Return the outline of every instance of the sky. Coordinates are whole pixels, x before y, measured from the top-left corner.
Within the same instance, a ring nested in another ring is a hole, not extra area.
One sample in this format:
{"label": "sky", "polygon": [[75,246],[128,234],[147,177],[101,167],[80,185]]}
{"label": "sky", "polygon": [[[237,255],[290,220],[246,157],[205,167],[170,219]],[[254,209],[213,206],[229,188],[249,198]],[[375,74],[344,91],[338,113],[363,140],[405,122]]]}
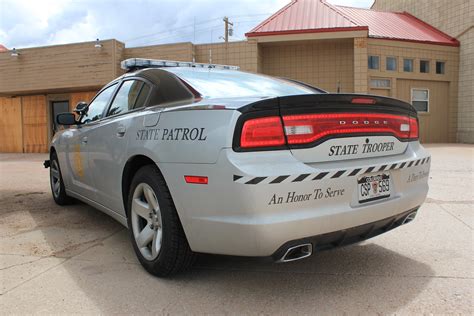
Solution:
{"label": "sky", "polygon": [[[234,24],[234,35],[229,39],[233,41],[246,39],[244,34],[266,18],[287,4],[290,0],[140,0],[0,0],[0,43],[9,48],[20,48],[89,41],[114,38],[125,43],[127,47],[190,41],[196,43],[211,43],[223,41],[222,37],[224,32],[222,18],[227,15]],[[328,0],[333,4],[369,8],[374,0]]]}

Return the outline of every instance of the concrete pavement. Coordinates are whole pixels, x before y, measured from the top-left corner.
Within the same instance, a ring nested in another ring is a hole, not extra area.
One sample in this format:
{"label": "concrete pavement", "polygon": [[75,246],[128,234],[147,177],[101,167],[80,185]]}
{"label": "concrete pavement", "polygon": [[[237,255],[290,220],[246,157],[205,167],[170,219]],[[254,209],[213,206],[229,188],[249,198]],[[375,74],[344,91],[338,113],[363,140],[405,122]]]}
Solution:
{"label": "concrete pavement", "polygon": [[164,280],[153,277],[144,271],[135,258],[126,230],[112,219],[81,202],[65,208],[54,204],[49,189],[48,171],[41,166],[46,155],[0,154],[0,313],[89,313],[230,314],[390,313],[450,313],[473,314],[474,280],[473,265],[474,187],[474,145],[427,145],[432,154],[432,168],[429,197],[414,222],[361,244],[315,254],[308,259],[288,264],[277,264],[255,259],[201,255],[194,270],[170,280]]}

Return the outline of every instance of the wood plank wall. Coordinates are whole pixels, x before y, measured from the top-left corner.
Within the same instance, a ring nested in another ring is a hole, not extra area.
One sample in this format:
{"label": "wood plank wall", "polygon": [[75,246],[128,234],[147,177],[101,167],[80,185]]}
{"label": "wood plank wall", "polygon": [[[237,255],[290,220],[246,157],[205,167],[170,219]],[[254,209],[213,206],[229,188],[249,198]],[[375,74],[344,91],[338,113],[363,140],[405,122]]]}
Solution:
{"label": "wood plank wall", "polygon": [[71,93],[70,96],[70,104],[69,102],[70,110],[72,111],[74,110],[78,102],[85,102],[89,103],[92,99],[97,93],[97,91],[90,91],[88,92],[83,92]]}
{"label": "wood plank wall", "polygon": [[37,153],[48,152],[48,125],[46,103],[46,97],[43,95],[36,95],[34,96],[27,96],[21,97],[22,101],[23,133],[23,152],[28,153]]}
{"label": "wood plank wall", "polygon": [[21,98],[4,98],[0,97],[0,152],[23,152],[23,139]]}

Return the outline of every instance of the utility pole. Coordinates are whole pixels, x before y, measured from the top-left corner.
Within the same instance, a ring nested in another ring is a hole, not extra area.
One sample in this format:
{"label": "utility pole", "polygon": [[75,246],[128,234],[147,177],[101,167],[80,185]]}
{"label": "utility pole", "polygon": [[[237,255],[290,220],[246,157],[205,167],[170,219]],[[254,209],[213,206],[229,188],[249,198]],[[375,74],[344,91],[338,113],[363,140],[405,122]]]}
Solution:
{"label": "utility pole", "polygon": [[229,21],[228,17],[224,17],[223,20],[225,24],[225,30],[224,37],[225,43],[228,43],[229,35],[229,25],[232,26],[233,26],[233,23],[229,22]]}

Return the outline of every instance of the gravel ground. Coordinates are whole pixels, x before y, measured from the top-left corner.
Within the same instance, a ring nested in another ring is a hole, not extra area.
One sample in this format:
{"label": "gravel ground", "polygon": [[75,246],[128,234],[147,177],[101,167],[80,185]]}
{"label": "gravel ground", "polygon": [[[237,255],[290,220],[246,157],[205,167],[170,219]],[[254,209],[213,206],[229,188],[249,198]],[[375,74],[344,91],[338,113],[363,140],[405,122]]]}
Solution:
{"label": "gravel ground", "polygon": [[255,259],[201,255],[194,269],[171,280],[164,280],[152,277],[141,268],[135,257],[125,229],[109,217],[82,203],[66,207],[54,205],[49,189],[48,171],[42,167],[42,161],[48,156],[32,154],[0,154],[0,314],[23,313],[196,314],[294,314],[335,313],[364,314],[369,313],[396,314],[429,313],[441,314],[448,313],[473,314],[474,283],[473,272],[474,181],[474,146],[464,145],[427,145],[432,154],[432,172],[430,176],[430,193],[416,220],[391,232],[356,245],[315,254],[308,259],[288,264],[277,264]]}

